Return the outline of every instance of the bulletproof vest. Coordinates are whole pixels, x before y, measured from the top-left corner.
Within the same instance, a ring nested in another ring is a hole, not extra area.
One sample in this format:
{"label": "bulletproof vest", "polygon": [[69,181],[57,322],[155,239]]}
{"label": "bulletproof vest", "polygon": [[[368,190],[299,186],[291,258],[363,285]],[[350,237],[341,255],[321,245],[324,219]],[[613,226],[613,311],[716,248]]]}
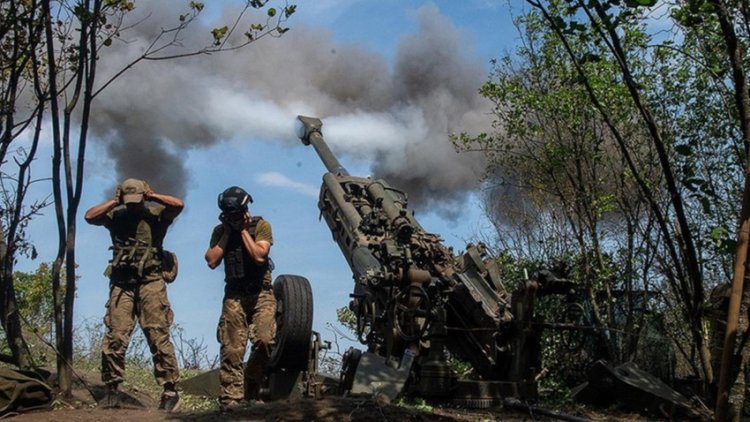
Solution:
{"label": "bulletproof vest", "polygon": [[[233,231],[229,236],[224,257],[225,281],[229,284],[238,283],[250,287],[250,286],[260,288],[262,284],[264,275],[269,268],[270,258],[263,265],[257,265],[246,251],[239,232]],[[255,231],[258,223],[263,217],[252,217],[248,230],[251,237],[255,240]]]}
{"label": "bulletproof vest", "polygon": [[158,214],[148,207],[142,215],[138,215],[128,212],[126,208],[115,208],[112,217],[112,223],[110,228],[113,256],[108,270],[113,278],[122,279],[129,279],[146,276],[162,268],[161,251],[163,240],[166,234],[167,225],[161,222]]}

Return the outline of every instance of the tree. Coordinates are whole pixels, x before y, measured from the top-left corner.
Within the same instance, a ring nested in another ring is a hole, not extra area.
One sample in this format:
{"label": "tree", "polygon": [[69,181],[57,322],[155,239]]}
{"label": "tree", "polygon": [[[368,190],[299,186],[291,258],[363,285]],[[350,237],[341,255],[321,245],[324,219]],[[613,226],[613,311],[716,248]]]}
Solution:
{"label": "tree", "polygon": [[[705,339],[705,290],[726,281],[738,241],[732,240],[732,221],[740,208],[733,197],[745,180],[746,151],[744,111],[748,103],[743,92],[743,60],[720,54],[724,46],[735,56],[744,49],[746,37],[733,39],[726,27],[745,33],[743,7],[730,7],[729,25],[722,26],[716,2],[691,2],[669,10],[678,26],[675,33],[655,32],[649,25],[649,2],[575,1],[526,1],[532,8],[525,24],[535,24],[536,43],[529,42],[517,57],[523,63],[519,69],[503,68],[503,76],[485,85],[482,93],[495,101],[498,133],[469,140],[471,147],[481,149],[502,169],[524,166],[521,180],[542,180],[516,189],[523,193],[538,192],[534,204],[547,215],[560,215],[574,235],[588,232],[587,242],[578,241],[578,250],[585,255],[614,258],[624,270],[615,274],[608,282],[658,293],[662,310],[678,312],[671,320],[671,333],[685,360],[709,387],[715,383],[711,352]],[[524,146],[534,146],[520,162],[509,156]],[[570,169],[601,177],[573,178]],[[737,250],[743,264],[746,253]],[[571,143],[577,138],[589,143]],[[735,348],[737,360],[742,354]]]}
{"label": "tree", "polygon": [[[617,145],[607,126],[591,103],[574,66],[570,64],[564,46],[551,31],[545,29],[545,21],[537,14],[531,13],[516,20],[523,40],[515,54],[496,61],[491,78],[479,92],[494,103],[496,132],[475,138],[460,138],[465,148],[482,151],[488,158],[487,198],[491,216],[501,233],[499,238],[523,239],[513,245],[517,258],[529,257],[541,261],[565,263],[567,276],[579,281],[584,306],[590,309],[590,322],[576,321],[580,325],[592,325],[597,339],[591,346],[604,346],[602,351],[590,350],[589,356],[605,357],[614,362],[632,360],[638,349],[637,327],[642,326],[644,315],[635,311],[644,305],[637,296],[650,289],[645,279],[639,278],[639,263],[648,268],[649,258],[655,254],[651,248],[641,248],[646,253],[634,254],[637,232],[642,221],[646,221],[637,190],[617,152]],[[614,120],[628,130],[627,137],[633,145],[643,144],[644,133],[637,127],[629,127],[621,122],[632,122],[635,112],[628,101],[624,87],[612,84],[618,68],[610,61],[593,59],[586,63],[586,69],[592,76],[591,84],[606,102]],[[649,148],[642,148],[633,156],[645,167],[655,165]],[[556,317],[570,318],[570,303],[554,304],[550,301],[546,306],[561,307]],[[565,349],[563,358],[576,363],[568,367],[586,365],[586,359],[571,359],[571,350]],[[584,41],[576,40],[577,48],[588,48]],[[560,336],[572,337],[578,334],[567,332]],[[629,334],[624,338],[617,333],[624,331]],[[591,57],[602,52],[592,49]]]}
{"label": "tree", "polygon": [[[11,355],[4,357],[4,361],[28,368],[31,363],[28,347],[23,336],[14,287],[13,273],[16,260],[19,255],[28,255],[34,259],[36,252],[25,235],[25,228],[31,218],[50,203],[47,198],[31,201],[26,198],[31,181],[31,165],[35,157],[41,134],[33,129],[40,127],[43,115],[41,104],[26,104],[25,100],[43,89],[33,75],[36,64],[33,59],[43,44],[42,28],[37,18],[39,7],[34,3],[10,0],[0,4],[0,181],[2,187],[2,208],[0,224],[0,232],[4,246],[0,252],[0,305],[4,311],[0,316],[0,322],[6,334]],[[29,130],[33,131],[30,142],[18,142],[19,137]],[[19,144],[15,149],[10,146]]]}
{"label": "tree", "polygon": [[[528,2],[539,11],[564,45],[571,62],[575,67],[594,107],[598,110],[617,142],[618,148],[650,209],[655,219],[655,227],[663,242],[665,255],[662,256],[664,276],[679,298],[685,318],[693,328],[691,336],[699,351],[703,378],[710,382],[713,378],[710,363],[710,355],[700,329],[703,318],[704,291],[701,265],[694,239],[696,235],[688,220],[686,201],[682,194],[671,159],[672,138],[660,125],[643,91],[638,67],[634,65],[633,56],[623,46],[623,38],[631,35],[633,27],[638,24],[639,14],[614,2],[576,2],[564,7],[553,2],[549,8],[538,2]],[[619,68],[620,82],[626,87],[639,121],[646,129],[659,164],[660,175],[663,182],[659,185],[665,194],[665,202],[659,201],[658,193],[633,158],[633,149],[628,143],[607,108],[607,104],[597,93],[591,83],[591,74],[584,68],[579,51],[574,50],[570,42],[570,32],[576,33],[580,29],[579,16],[592,28],[593,41],[601,43]]]}
{"label": "tree", "polygon": [[[740,321],[739,315],[742,308],[745,315],[750,307],[750,286],[744,286],[750,238],[750,178],[747,173],[750,169],[750,95],[745,67],[744,51],[748,48],[739,41],[738,32],[748,38],[747,25],[750,17],[744,3],[740,2],[716,0],[687,5],[683,10],[687,18],[704,18],[706,10],[716,18],[703,20],[708,30],[713,29],[718,25],[726,51],[733,83],[734,101],[737,122],[740,128],[747,162],[742,204],[739,221],[737,248],[731,294],[728,313],[717,397],[715,417],[718,422],[727,418],[729,397],[728,386],[733,385],[733,389],[742,388],[736,395],[744,398],[744,375],[740,384],[737,381],[741,373],[746,371],[748,363],[745,351],[745,346],[750,324],[746,315]],[[742,408],[742,400],[738,400],[734,409]],[[738,420],[740,412],[735,410],[733,418]]]}
{"label": "tree", "polygon": [[[174,25],[161,30],[147,49],[114,74],[101,76],[97,74],[97,62],[101,50],[117,42],[130,27],[125,24],[125,17],[137,7],[134,1],[120,0],[34,1],[13,2],[7,7],[30,28],[27,32],[36,36],[23,55],[6,58],[10,62],[28,62],[17,78],[34,86],[34,95],[25,97],[36,116],[35,125],[24,128],[33,131],[35,141],[41,135],[43,118],[51,124],[54,150],[52,160],[52,187],[58,230],[58,252],[52,266],[52,281],[55,315],[56,344],[60,352],[57,364],[61,392],[70,394],[73,345],[73,307],[75,295],[75,258],[77,213],[84,184],[84,164],[90,115],[95,111],[94,99],[119,77],[141,61],[168,60],[240,49],[266,36],[280,36],[288,30],[283,24],[295,11],[296,7],[285,2],[280,9],[268,6],[268,0],[247,0],[233,24],[211,30],[211,45],[181,48],[181,34],[197,20],[205,4],[193,1],[188,2],[187,13],[177,15]],[[265,17],[243,29],[242,17],[253,9],[263,10]],[[14,116],[22,103],[18,95],[8,95],[12,102],[4,105]],[[3,284],[4,302],[14,297],[12,280]],[[10,343],[23,342],[22,333],[6,329]],[[5,262],[12,260],[10,244]],[[23,84],[16,84],[14,94]],[[16,359],[23,367],[28,363]],[[29,163],[35,157],[31,153]]]}

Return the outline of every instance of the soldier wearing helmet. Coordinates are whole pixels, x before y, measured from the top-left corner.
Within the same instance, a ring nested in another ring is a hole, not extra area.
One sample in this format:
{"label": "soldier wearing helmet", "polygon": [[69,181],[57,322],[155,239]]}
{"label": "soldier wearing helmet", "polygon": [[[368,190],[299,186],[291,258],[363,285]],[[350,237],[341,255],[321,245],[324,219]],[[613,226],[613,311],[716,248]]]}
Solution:
{"label": "soldier wearing helmet", "polygon": [[184,207],[183,201],[173,196],[154,192],[145,181],[131,178],[124,181],[118,186],[114,197],[89,209],[84,216],[89,224],[103,226],[110,231],[113,255],[105,273],[110,278],[110,293],[104,320],[107,331],[102,342],[102,378],[107,387],[106,405],[113,406],[119,405],[118,385],[123,381],[126,350],[136,322],[140,325],[152,353],[155,379],[164,389],[159,405],[160,409],[171,411],[178,409],[180,399],[175,387],[179,379],[178,365],[169,333],[173,315],[167,295],[163,241],[168,228]]}
{"label": "soldier wearing helmet", "polygon": [[[208,266],[213,269],[224,261],[225,289],[222,311],[217,331],[217,338],[220,343],[220,377],[221,389],[220,404],[223,411],[230,411],[244,400],[259,400],[258,395],[266,367],[270,358],[270,351],[276,332],[275,314],[276,302],[271,285],[273,264],[268,255],[273,241],[271,224],[261,217],[252,217],[247,206],[253,199],[243,188],[232,186],[221,193],[218,197],[221,224],[214,227],[205,257]],[[243,373],[243,359],[249,339],[252,343],[252,352]]]}

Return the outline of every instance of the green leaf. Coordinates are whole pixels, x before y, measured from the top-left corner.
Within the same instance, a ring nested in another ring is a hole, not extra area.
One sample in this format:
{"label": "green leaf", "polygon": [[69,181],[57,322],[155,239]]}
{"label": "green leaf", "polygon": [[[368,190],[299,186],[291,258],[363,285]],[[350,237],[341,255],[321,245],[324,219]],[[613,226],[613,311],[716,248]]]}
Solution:
{"label": "green leaf", "polygon": [[214,38],[214,42],[216,45],[220,44],[222,40],[226,35],[228,31],[228,26],[224,26],[220,28],[214,28],[211,32],[211,33]]}
{"label": "green leaf", "polygon": [[719,241],[725,234],[728,231],[723,227],[719,226],[712,229],[710,233],[710,238],[715,241]]}
{"label": "green leaf", "polygon": [[627,6],[636,8],[639,7],[651,7],[655,5],[656,4],[656,0],[626,0],[626,4]]}

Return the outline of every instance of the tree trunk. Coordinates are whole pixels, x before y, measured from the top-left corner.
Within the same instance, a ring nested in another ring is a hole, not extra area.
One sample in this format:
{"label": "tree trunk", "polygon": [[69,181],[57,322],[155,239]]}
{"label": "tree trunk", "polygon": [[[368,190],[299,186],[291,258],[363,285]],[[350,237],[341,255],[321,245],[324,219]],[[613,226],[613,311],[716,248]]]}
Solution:
{"label": "tree trunk", "polygon": [[28,347],[23,336],[20,316],[16,301],[15,290],[13,285],[12,266],[8,264],[7,253],[3,262],[3,270],[0,276],[0,301],[3,311],[0,315],[0,321],[5,332],[8,343],[12,356],[13,363],[20,368],[30,368],[32,363]]}
{"label": "tree trunk", "polygon": [[[47,66],[48,75],[46,75],[49,86],[49,101],[52,132],[53,147],[52,168],[52,185],[58,236],[58,252],[52,266],[52,283],[54,310],[56,345],[58,351],[64,348],[63,334],[64,328],[60,276],[66,249],[65,236],[65,217],[63,213],[60,170],[62,161],[61,119],[58,100],[59,92],[57,86],[57,74],[55,66]],[[43,11],[42,20],[44,24],[47,47],[46,56],[47,63],[56,63],[55,57],[50,0],[42,0]],[[67,365],[61,354],[58,354],[56,359],[58,376],[69,382],[71,378],[64,375]]]}
{"label": "tree trunk", "polygon": [[[750,235],[750,180],[748,176],[750,169],[750,156],[749,154],[745,175],[745,182],[738,234],[738,244],[727,319],[727,324],[722,356],[714,420],[723,422],[727,418],[729,393],[728,387],[735,384],[743,358],[743,342],[736,341],[746,335],[747,326],[739,326],[740,308],[748,309],[748,295],[742,293],[746,288],[744,282],[748,256],[748,243]],[[743,54],[737,39],[729,12],[721,0],[710,0],[715,12],[721,28],[731,66],[734,86],[734,94],[746,153],[750,144],[750,96],[743,64]]]}
{"label": "tree trunk", "polygon": [[6,337],[11,354],[12,363],[21,368],[30,368],[31,362],[27,345],[23,337],[22,332],[20,316],[18,310],[13,282],[13,276],[12,253],[8,254],[8,248],[2,223],[0,224],[0,303],[2,306],[0,314],[0,322],[6,335]]}

